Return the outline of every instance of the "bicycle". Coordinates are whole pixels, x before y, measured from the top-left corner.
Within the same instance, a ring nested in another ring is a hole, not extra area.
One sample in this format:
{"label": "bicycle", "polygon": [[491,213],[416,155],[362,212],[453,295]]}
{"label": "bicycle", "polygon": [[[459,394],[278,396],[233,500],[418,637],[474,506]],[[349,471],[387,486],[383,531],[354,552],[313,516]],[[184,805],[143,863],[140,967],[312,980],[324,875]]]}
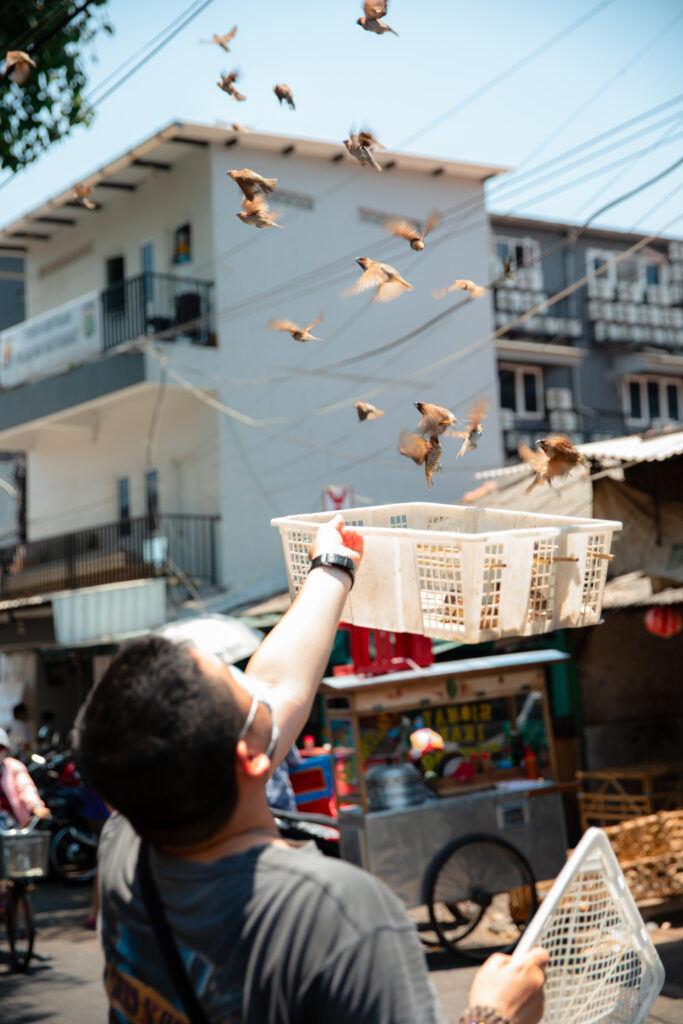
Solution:
{"label": "bicycle", "polygon": [[32,834],[39,819],[35,816],[25,828],[0,829],[0,916],[5,918],[11,961],[14,970],[23,972],[27,969],[32,955],[35,937],[35,927],[30,892],[34,879],[46,876],[50,837],[48,833],[39,832]]}

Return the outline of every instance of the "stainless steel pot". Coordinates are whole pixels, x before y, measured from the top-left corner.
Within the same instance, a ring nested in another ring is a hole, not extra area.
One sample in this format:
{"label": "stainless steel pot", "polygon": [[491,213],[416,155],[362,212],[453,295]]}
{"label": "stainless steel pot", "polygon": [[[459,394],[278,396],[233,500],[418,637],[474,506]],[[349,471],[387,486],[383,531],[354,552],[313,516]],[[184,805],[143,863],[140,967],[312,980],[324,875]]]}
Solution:
{"label": "stainless steel pot", "polygon": [[366,772],[365,779],[370,810],[381,810],[400,809],[425,802],[426,790],[422,777],[414,766],[405,763],[390,765],[375,765]]}

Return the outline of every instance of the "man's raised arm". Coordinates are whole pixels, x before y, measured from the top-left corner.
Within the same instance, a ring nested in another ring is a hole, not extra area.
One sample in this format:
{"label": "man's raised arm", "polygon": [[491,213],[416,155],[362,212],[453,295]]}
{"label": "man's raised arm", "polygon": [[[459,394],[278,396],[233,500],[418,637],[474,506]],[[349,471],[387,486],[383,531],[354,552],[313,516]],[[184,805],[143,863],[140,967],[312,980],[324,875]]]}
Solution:
{"label": "man's raised arm", "polygon": [[[274,766],[280,762],[306,723],[315,694],[329,659],[342,610],[353,580],[353,571],[326,565],[321,565],[310,572],[294,602],[278,624],[264,640],[247,665],[246,674],[270,685],[272,691],[267,694],[280,730],[280,738],[272,759]],[[358,567],[363,554],[363,539],[356,531],[345,530],[343,516],[339,515],[320,527],[310,549],[311,560],[324,555],[342,555]]]}

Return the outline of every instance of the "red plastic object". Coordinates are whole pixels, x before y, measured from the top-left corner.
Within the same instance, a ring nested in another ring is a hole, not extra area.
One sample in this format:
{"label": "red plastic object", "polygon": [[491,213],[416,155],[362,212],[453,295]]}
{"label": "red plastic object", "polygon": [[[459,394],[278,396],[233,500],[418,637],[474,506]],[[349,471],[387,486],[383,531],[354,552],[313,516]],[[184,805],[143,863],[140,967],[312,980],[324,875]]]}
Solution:
{"label": "red plastic object", "polygon": [[669,607],[656,606],[649,609],[644,618],[644,623],[647,630],[652,634],[661,638],[668,639],[678,634],[683,627],[683,619],[680,614],[676,609]]}
{"label": "red plastic object", "polygon": [[350,636],[351,665],[333,666],[333,675],[338,676],[353,674],[362,675],[376,675],[405,670],[416,669],[430,665],[434,662],[431,639],[418,634],[400,633],[378,630],[342,623],[339,628],[348,631]]}

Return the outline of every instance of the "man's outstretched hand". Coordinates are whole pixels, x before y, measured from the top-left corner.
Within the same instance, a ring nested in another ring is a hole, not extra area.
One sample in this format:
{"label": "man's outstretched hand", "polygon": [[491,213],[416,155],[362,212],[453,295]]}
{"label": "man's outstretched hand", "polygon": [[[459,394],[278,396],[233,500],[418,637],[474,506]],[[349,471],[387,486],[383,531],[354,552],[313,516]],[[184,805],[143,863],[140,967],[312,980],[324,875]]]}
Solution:
{"label": "man's outstretched hand", "polygon": [[352,559],[356,568],[360,565],[363,553],[364,543],[363,537],[355,531],[345,529],[344,520],[342,514],[336,514],[333,519],[319,527],[309,551],[310,560],[320,555],[330,553],[340,554]]}

